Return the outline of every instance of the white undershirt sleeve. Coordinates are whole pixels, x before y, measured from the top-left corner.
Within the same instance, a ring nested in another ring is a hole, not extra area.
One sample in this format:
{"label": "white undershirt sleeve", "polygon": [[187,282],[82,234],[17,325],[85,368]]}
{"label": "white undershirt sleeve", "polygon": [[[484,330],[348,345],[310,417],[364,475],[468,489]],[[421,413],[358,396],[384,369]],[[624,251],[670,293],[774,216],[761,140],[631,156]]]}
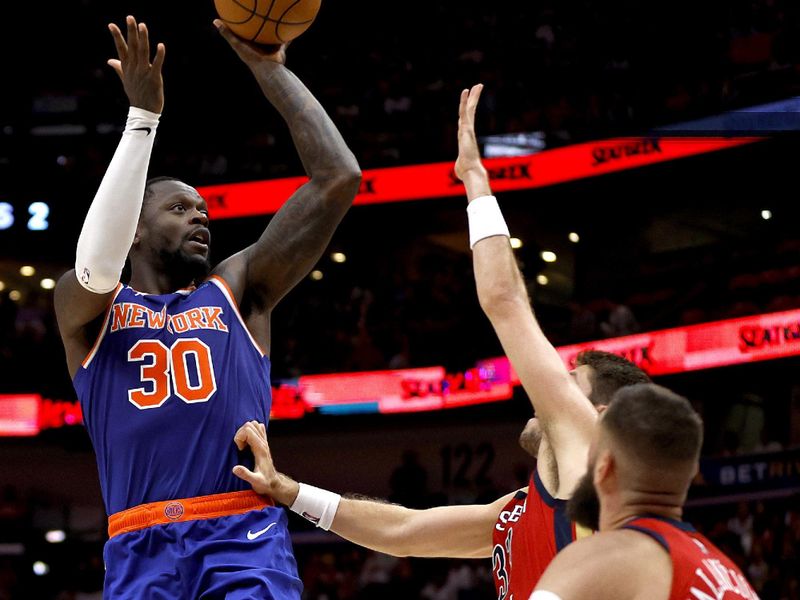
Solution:
{"label": "white undershirt sleeve", "polygon": [[126,126],[119,144],[86,216],[77,246],[75,270],[79,283],[89,291],[100,294],[112,291],[117,285],[135,234],[142,205],[149,161],[153,146],[159,115],[136,107],[130,107]]}

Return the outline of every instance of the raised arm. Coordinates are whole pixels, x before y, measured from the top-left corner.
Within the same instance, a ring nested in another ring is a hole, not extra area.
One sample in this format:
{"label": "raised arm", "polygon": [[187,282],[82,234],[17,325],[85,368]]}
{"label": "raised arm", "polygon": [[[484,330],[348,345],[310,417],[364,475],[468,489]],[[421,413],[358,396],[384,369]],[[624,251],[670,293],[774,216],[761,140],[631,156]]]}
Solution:
{"label": "raised arm", "polygon": [[267,312],[309,272],[327,246],[336,227],[352,203],[360,185],[361,175],[358,163],[324,109],[300,80],[285,67],[285,46],[276,50],[248,43],[235,36],[220,20],[214,22],[220,32],[252,72],[266,97],[286,121],[305,170],[310,180],[295,192],[272,219],[259,241],[221,264],[215,271],[226,279],[240,300],[246,295],[252,295],[252,306],[259,312]]}
{"label": "raised arm", "polygon": [[473,262],[478,296],[482,308],[490,320],[504,349],[533,405],[549,444],[555,454],[558,470],[558,489],[550,492],[569,493],[585,470],[587,452],[597,414],[568,371],[559,355],[542,331],[534,315],[524,282],[511,247],[504,222],[493,198],[487,173],[481,161],[475,134],[474,117],[483,85],[477,85],[461,94],[458,132],[459,154],[455,167],[456,173],[465,185],[469,203],[471,238],[482,238],[473,242]]}
{"label": "raised arm", "polygon": [[[339,498],[329,492],[310,487],[312,494],[337,500],[339,506],[332,507],[331,524],[324,526],[342,537],[361,546],[396,556],[467,558],[486,558],[491,556],[493,528],[500,512],[512,497],[513,493],[486,505],[469,505],[437,507],[423,510],[413,510],[397,505],[371,500],[345,497]],[[255,457],[255,472],[240,466],[234,467],[234,474],[251,484],[257,493],[266,495],[300,513],[306,512],[297,500],[302,485],[275,469],[268,444],[264,425],[256,422],[248,422],[239,429],[234,440],[240,450],[249,446]]]}
{"label": "raised arm", "polygon": [[165,53],[165,46],[159,43],[151,64],[148,32],[144,23],[137,24],[133,16],[127,16],[127,41],[115,24],[108,25],[116,46],[118,58],[107,61],[120,77],[131,106],[122,138],[87,214],[77,245],[75,269],[67,272],[60,278],[55,291],[55,307],[59,328],[65,348],[70,375],[74,376],[82,360],[89,351],[92,341],[85,328],[103,313],[114,292],[134,237],[143,199],[147,170],[159,117],[164,105],[162,70]]}

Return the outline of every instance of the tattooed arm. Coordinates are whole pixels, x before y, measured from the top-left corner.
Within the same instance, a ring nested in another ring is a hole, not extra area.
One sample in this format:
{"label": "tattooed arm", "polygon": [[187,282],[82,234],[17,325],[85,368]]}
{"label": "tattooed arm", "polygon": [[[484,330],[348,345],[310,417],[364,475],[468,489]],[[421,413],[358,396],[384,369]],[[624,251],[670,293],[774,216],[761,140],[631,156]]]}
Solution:
{"label": "tattooed arm", "polygon": [[220,264],[214,271],[226,280],[240,305],[249,329],[262,348],[267,348],[269,340],[269,313],[281,298],[306,276],[327,246],[336,227],[351,204],[358,190],[361,174],[358,163],[324,109],[300,80],[285,67],[285,46],[276,49],[250,44],[238,38],[219,21],[214,21],[220,32],[251,70],[266,97],[286,121],[309,180],[292,195],[273,218],[258,241]]}

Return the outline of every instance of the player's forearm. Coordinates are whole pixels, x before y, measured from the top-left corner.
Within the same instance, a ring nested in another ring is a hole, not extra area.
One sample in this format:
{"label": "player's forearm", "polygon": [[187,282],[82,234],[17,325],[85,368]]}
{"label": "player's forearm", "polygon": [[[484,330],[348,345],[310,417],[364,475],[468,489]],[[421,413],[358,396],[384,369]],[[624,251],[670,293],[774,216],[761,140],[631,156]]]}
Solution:
{"label": "player's forearm", "polygon": [[[405,556],[406,541],[401,533],[408,518],[412,511],[403,507],[374,501],[351,498],[335,498],[334,502],[338,500],[329,530],[354,543],[377,551],[398,556]],[[320,518],[327,508],[333,494],[325,490],[304,485],[306,498],[300,497],[300,483],[279,472],[275,472],[274,477],[270,477],[267,486],[268,494],[277,502],[284,505],[319,526],[328,527]]]}
{"label": "player's forearm", "polygon": [[77,245],[75,271],[81,285],[92,292],[106,293],[116,287],[128,252],[133,241],[142,205],[148,167],[159,116],[146,110],[131,107],[125,131],[87,214]]}
{"label": "player's forearm", "polygon": [[416,510],[392,504],[343,497],[336,514],[331,530],[347,540],[376,551],[395,556],[408,556],[428,558],[483,558],[491,555],[491,534],[493,522],[487,523],[475,514],[486,507],[463,506],[439,507],[422,510]]}
{"label": "player's forearm", "polygon": [[342,179],[352,181],[360,178],[360,170],[357,161],[334,124],[320,104],[302,82],[292,72],[282,65],[269,61],[264,61],[254,67],[253,71],[264,94],[285,120],[291,132],[298,154],[309,177],[324,179]]}
{"label": "player's forearm", "polygon": [[520,310],[531,311],[529,298],[523,277],[518,268],[508,237],[498,235],[480,240],[473,248],[473,265],[479,302],[482,308],[491,321],[507,318]]}
{"label": "player's forearm", "polygon": [[415,511],[398,505],[383,503],[376,501],[342,497],[330,531],[356,544],[376,551],[395,556],[421,556],[414,553],[413,535],[407,526]]}
{"label": "player's forearm", "polygon": [[584,402],[586,401],[572,390],[574,385],[560,356],[543,332],[532,309],[525,284],[507,237],[498,235],[481,240],[473,247],[473,259],[477,290],[481,306],[491,322],[507,356],[520,377],[521,381],[545,427],[549,427],[553,420],[570,420],[572,412],[565,404],[566,399]]}
{"label": "player's forearm", "polygon": [[[521,375],[530,370],[536,370],[536,380],[541,381],[541,385],[557,385],[569,379],[568,373],[556,350],[545,336],[535,316],[523,277],[507,236],[495,235],[480,240],[473,246],[473,268],[480,305],[492,324],[507,354]],[[536,357],[532,362],[528,357]]]}
{"label": "player's forearm", "polygon": [[[240,467],[239,475],[251,482],[256,491],[270,496],[276,501],[324,529],[329,530],[358,545],[395,556],[471,558],[488,557],[491,553],[491,531],[498,513],[509,497],[502,498],[492,505],[455,506],[416,510],[371,499],[340,496],[330,491],[300,483],[275,470],[270,462],[260,465],[261,476],[257,476]],[[265,440],[253,440],[257,456],[268,452]]]}
{"label": "player's forearm", "polygon": [[[503,235],[494,235],[480,240],[472,246],[474,271],[479,300],[484,311],[491,320],[493,314],[503,310],[510,303],[529,302],[527,291],[507,236]],[[469,205],[477,198],[492,195],[488,172],[478,159],[460,175],[464,183]],[[475,226],[474,220],[485,220],[490,213],[479,215],[471,213],[468,207],[471,233]],[[502,215],[495,205],[493,210],[502,223]]]}
{"label": "player's forearm", "polygon": [[549,341],[534,318],[532,310],[522,302],[509,302],[503,309],[490,314],[490,320],[506,355],[516,370],[527,393],[530,397],[538,416],[545,419],[552,413],[557,415],[564,396],[563,389],[574,385],[568,371],[556,349]]}

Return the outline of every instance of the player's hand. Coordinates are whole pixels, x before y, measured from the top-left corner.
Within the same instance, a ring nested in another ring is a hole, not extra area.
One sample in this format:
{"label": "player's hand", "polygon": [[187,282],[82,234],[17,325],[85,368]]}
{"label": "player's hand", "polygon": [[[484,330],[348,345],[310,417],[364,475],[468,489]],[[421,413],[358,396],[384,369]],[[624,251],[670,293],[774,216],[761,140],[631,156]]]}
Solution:
{"label": "player's hand", "polygon": [[285,66],[286,60],[286,49],[289,44],[275,45],[255,44],[247,41],[239,37],[231,31],[223,21],[219,19],[214,19],[213,24],[238,55],[250,68],[254,68],[258,64],[266,60],[280,64]]}
{"label": "player's hand", "polygon": [[276,471],[267,440],[265,425],[256,421],[249,421],[239,428],[234,437],[234,442],[239,450],[243,450],[249,446],[255,458],[254,472],[238,464],[233,470],[234,475],[249,483],[256,493],[270,496],[279,503],[289,506],[293,503],[299,491],[299,485],[288,477]]}
{"label": "player's hand", "polygon": [[455,174],[461,181],[473,174],[482,178],[486,178],[486,171],[482,164],[475,132],[475,114],[479,99],[483,88],[483,84],[477,84],[469,90],[463,90],[460,98],[458,132],[458,145],[459,153],[455,165]]}
{"label": "player's hand", "polygon": [[150,63],[150,47],[148,31],[144,23],[137,24],[134,17],[126,17],[127,39],[124,38],[119,28],[113,23],[108,25],[116,46],[118,58],[107,61],[119,76],[131,105],[155,113],[162,113],[164,102],[162,71],[165,54],[165,47],[163,43],[158,43],[154,59]]}

